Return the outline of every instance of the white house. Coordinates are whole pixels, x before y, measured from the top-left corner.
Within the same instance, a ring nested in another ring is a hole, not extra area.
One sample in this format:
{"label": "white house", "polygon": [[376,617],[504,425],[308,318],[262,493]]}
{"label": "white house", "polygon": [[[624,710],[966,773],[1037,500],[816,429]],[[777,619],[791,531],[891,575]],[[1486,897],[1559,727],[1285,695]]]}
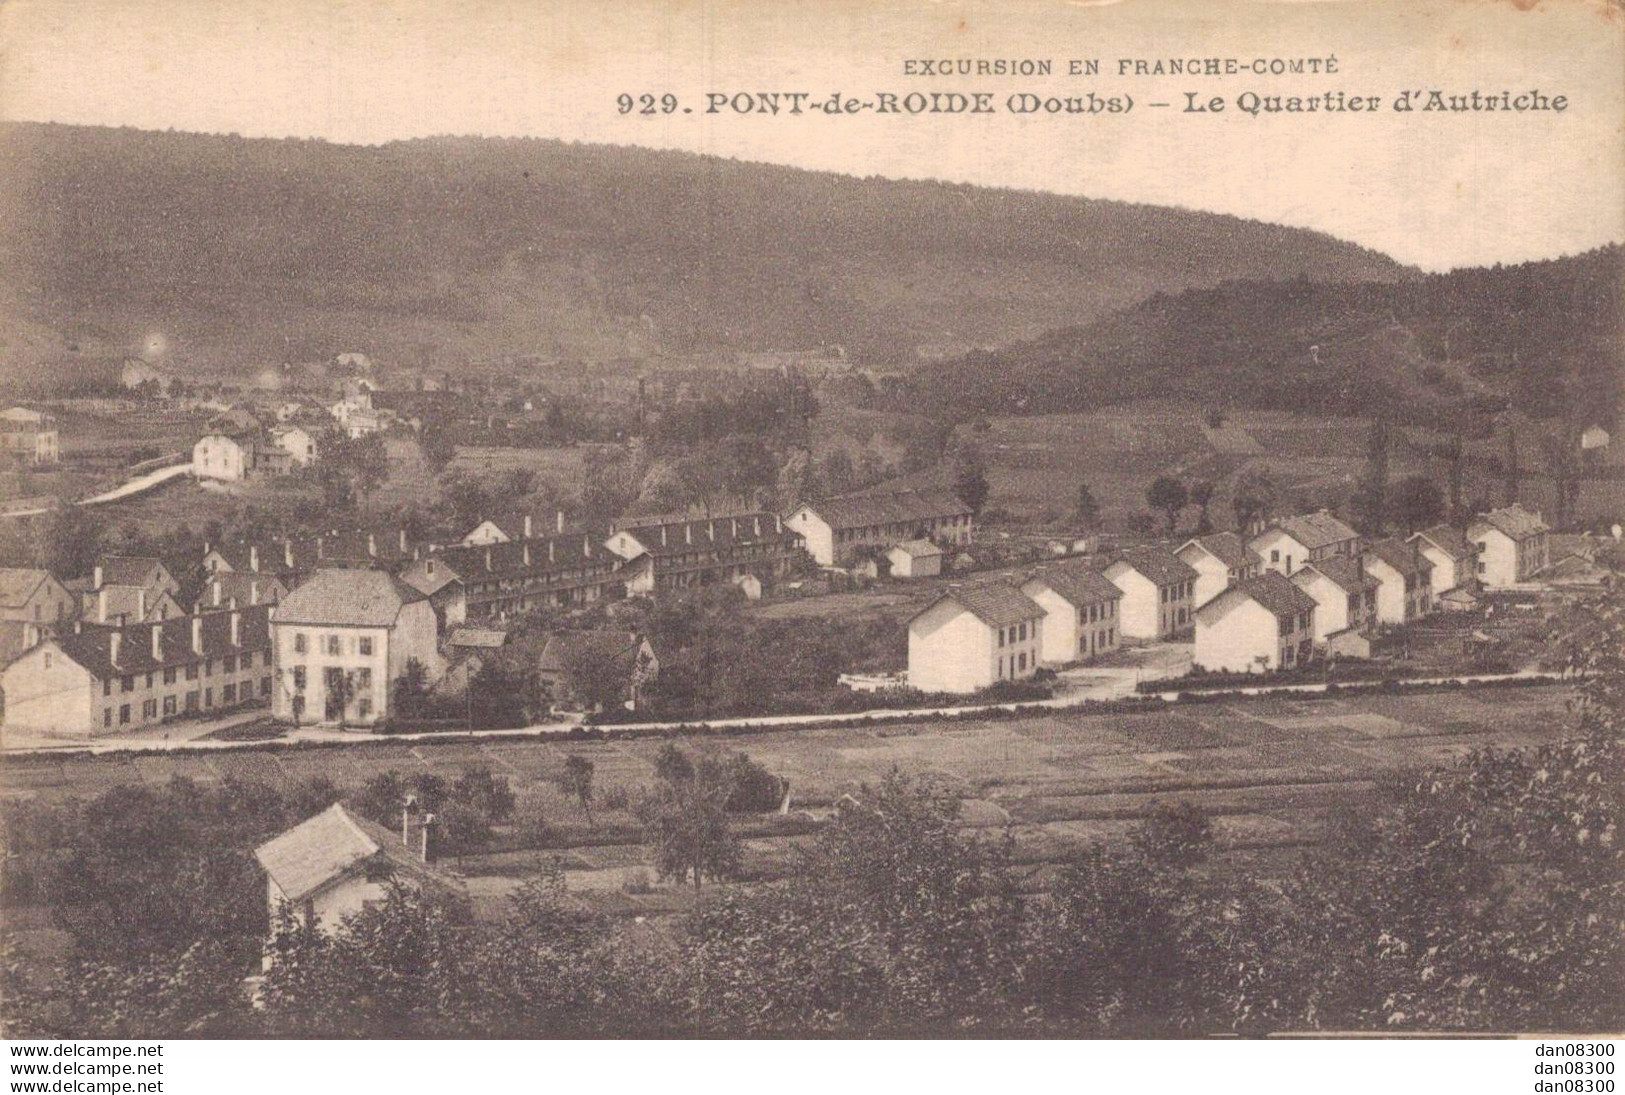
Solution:
{"label": "white house", "polygon": [[213,433],[203,436],[193,447],[193,472],[199,479],[244,480],[251,474],[253,447],[251,442],[221,433]]}
{"label": "white house", "polygon": [[973,526],[972,510],[948,490],[921,490],[834,498],[802,504],[784,519],[785,525],[803,537],[807,552],[822,566],[846,566],[863,549],[882,549],[906,540],[927,539],[956,548],[970,543]]}
{"label": "white house", "polygon": [[939,575],[942,570],[943,550],[928,540],[908,540],[900,543],[886,550],[884,555],[890,567],[891,577],[903,579],[912,579]]}
{"label": "white house", "polygon": [[303,467],[313,462],[317,456],[317,447],[314,437],[305,429],[297,425],[283,425],[272,428],[269,432],[270,442],[289,454],[294,464]]}
{"label": "white house", "polygon": [[1378,590],[1381,584],[1378,579],[1366,573],[1359,557],[1334,556],[1303,565],[1290,579],[1294,585],[1313,598],[1317,605],[1312,639],[1318,645],[1325,645],[1331,636],[1344,632],[1367,630],[1376,619]]}
{"label": "white house", "polygon": [[1194,613],[1194,590],[1198,572],[1166,550],[1155,548],[1136,548],[1123,551],[1101,571],[1124,594],[1120,605],[1121,635],[1126,638],[1155,640],[1166,638],[1189,627]]}
{"label": "white house", "polygon": [[367,726],[389,717],[396,683],[413,659],[425,668],[428,684],[437,680],[444,667],[437,649],[437,617],[428,597],[392,574],[377,569],[320,569],[276,606],[270,623],[276,682],[273,698],[273,717],[298,724],[327,723]]}
{"label": "white house", "polygon": [[1355,530],[1324,509],[1314,513],[1292,516],[1273,521],[1260,532],[1249,539],[1247,547],[1261,557],[1263,567],[1289,577],[1300,566],[1307,562],[1335,555],[1353,556],[1359,554],[1359,536]]}
{"label": "white house", "polygon": [[1477,516],[1467,527],[1466,536],[1477,547],[1477,576],[1483,585],[1491,587],[1508,586],[1527,581],[1549,565],[1548,527],[1537,512],[1528,511],[1516,503]]}
{"label": "white house", "polygon": [[[284,911],[301,925],[331,932],[346,917],[361,913],[369,904],[383,900],[392,883],[446,895],[463,895],[464,887],[457,878],[432,867],[432,820],[403,803],[400,828],[392,832],[337,803],[259,846],[254,855],[266,874],[269,921],[273,934]],[[269,950],[264,963],[267,969],[275,959]]]}
{"label": "white house", "polygon": [[948,591],[909,621],[909,686],[928,692],[971,693],[1001,681],[1028,678],[1039,668],[1043,608],[1016,589],[999,583]]}
{"label": "white house", "polygon": [[1088,566],[1075,564],[1045,569],[1022,585],[1021,592],[1040,606],[1045,613],[1041,628],[1041,660],[1047,664],[1064,664],[1100,656],[1119,648],[1118,607],[1124,594],[1116,585]]}
{"label": "white house", "polygon": [[1262,559],[1249,549],[1241,536],[1231,532],[1220,532],[1194,538],[1188,541],[1175,552],[1177,558],[1197,571],[1193,599],[1195,606],[1203,605],[1230,586],[1260,573]]}
{"label": "white house", "polygon": [[1580,435],[1580,447],[1583,452],[1589,452],[1605,450],[1609,446],[1611,439],[1609,432],[1600,425],[1593,424],[1582,431]]}
{"label": "white house", "polygon": [[1252,672],[1291,668],[1301,664],[1312,654],[1316,601],[1279,572],[1269,571],[1230,588],[1197,610],[1193,665],[1213,672]]}
{"label": "white house", "polygon": [[1362,564],[1366,573],[1377,579],[1380,583],[1377,596],[1377,618],[1380,623],[1394,625],[1406,623],[1431,613],[1433,609],[1430,579],[1431,566],[1414,544],[1402,542],[1394,538],[1382,538],[1370,542],[1362,556]]}
{"label": "white house", "polygon": [[1431,566],[1430,587],[1435,600],[1450,590],[1476,584],[1475,548],[1462,532],[1447,524],[1439,524],[1412,535],[1409,539]]}

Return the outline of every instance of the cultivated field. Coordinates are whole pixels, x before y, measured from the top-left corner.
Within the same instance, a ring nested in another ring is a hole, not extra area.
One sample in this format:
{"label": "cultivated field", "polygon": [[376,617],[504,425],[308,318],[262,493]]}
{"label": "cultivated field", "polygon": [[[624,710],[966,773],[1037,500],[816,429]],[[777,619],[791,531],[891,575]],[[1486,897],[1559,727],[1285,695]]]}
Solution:
{"label": "cultivated field", "polygon": [[[1573,690],[1555,686],[1405,696],[1372,695],[1314,700],[1259,699],[1188,706],[1165,712],[1101,715],[1066,713],[1004,720],[936,721],[763,733],[714,740],[718,747],[743,750],[792,783],[792,814],[747,822],[747,868],[756,879],[779,874],[811,826],[842,793],[894,770],[947,785],[965,797],[964,825],[1011,830],[1021,858],[1046,865],[1091,842],[1120,840],[1136,820],[1161,803],[1185,799],[1213,815],[1227,862],[1237,869],[1266,869],[1292,848],[1316,840],[1329,813],[1357,808],[1383,774],[1444,762],[1477,746],[1531,744],[1560,737],[1570,723],[1564,708]],[[569,884],[582,898],[611,911],[661,911],[689,900],[680,887],[626,885],[652,873],[630,809],[599,805],[592,824],[553,784],[569,755],[592,758],[600,795],[632,799],[650,782],[659,740],[615,742],[499,741],[420,745],[372,741],[347,747],[89,758],[28,757],[0,760],[0,784],[7,798],[82,799],[122,784],[161,783],[177,775],[208,783],[231,777],[280,785],[323,774],[342,786],[356,786],[381,771],[433,772],[450,779],[468,767],[484,765],[510,779],[520,799],[515,824],[498,852],[466,859],[459,867],[479,901],[499,904],[516,880],[545,860],[563,858]]]}

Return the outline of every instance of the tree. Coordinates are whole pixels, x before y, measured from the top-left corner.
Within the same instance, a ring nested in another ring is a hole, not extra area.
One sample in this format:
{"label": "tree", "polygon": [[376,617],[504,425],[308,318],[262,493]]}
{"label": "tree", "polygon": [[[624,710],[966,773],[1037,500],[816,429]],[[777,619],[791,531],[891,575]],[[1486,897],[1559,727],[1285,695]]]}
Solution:
{"label": "tree", "polygon": [[488,767],[478,766],[464,770],[453,783],[450,792],[452,801],[466,805],[491,822],[504,822],[513,815],[516,798],[506,777],[495,776]]}
{"label": "tree", "polygon": [[562,662],[570,691],[585,710],[591,712],[614,708],[624,702],[629,690],[632,665],[623,655],[623,651],[614,644],[584,639],[568,646]]}
{"label": "tree", "polygon": [[1254,522],[1269,518],[1276,503],[1277,494],[1275,485],[1264,472],[1248,471],[1238,477],[1232,492],[1231,504],[1238,529],[1245,533]]}
{"label": "tree", "polygon": [[1100,520],[1100,507],[1088,484],[1084,483],[1079,485],[1075,505],[1078,518],[1085,528],[1092,529],[1098,525]]}
{"label": "tree", "polygon": [[725,766],[715,754],[707,753],[692,761],[673,747],[674,754],[683,758],[680,764],[662,749],[665,765],[657,763],[658,780],[654,793],[643,802],[641,811],[648,839],[654,849],[656,872],[661,879],[691,879],[696,890],[702,887],[704,878],[721,879],[738,874],[742,850],[728,823],[726,808],[731,786]]}
{"label": "tree", "polygon": [[590,825],[594,824],[591,807],[594,791],[593,785],[595,766],[591,760],[578,754],[572,754],[566,759],[559,783],[562,792],[575,798],[585,813]]}
{"label": "tree", "polygon": [[399,718],[409,720],[421,718],[427,713],[429,701],[427,669],[419,659],[413,657],[408,659],[403,668],[402,674],[397,680],[394,691],[395,713]]}
{"label": "tree", "polygon": [[1180,513],[1186,505],[1188,500],[1187,490],[1183,483],[1175,478],[1167,476],[1159,476],[1151,483],[1146,492],[1146,500],[1153,510],[1159,510],[1164,513],[1167,523],[1167,532],[1172,533],[1176,527]]}
{"label": "tree", "polygon": [[1407,533],[1414,532],[1436,523],[1443,515],[1444,501],[1441,491],[1433,481],[1425,476],[1413,475],[1401,479],[1393,485],[1389,492],[1387,506],[1392,522]]}
{"label": "tree", "polygon": [[465,855],[476,854],[489,844],[493,835],[490,818],[476,807],[461,801],[453,800],[444,804],[434,816],[434,840],[443,851],[456,857],[459,863]]}
{"label": "tree", "polygon": [[1199,480],[1191,485],[1189,493],[1190,502],[1198,506],[1200,510],[1196,532],[1200,535],[1212,532],[1212,526],[1208,510],[1216,485],[1210,480]]}
{"label": "tree", "polygon": [[979,514],[986,503],[990,490],[983,459],[978,449],[966,445],[959,451],[954,474],[954,490],[957,497],[975,513]]}

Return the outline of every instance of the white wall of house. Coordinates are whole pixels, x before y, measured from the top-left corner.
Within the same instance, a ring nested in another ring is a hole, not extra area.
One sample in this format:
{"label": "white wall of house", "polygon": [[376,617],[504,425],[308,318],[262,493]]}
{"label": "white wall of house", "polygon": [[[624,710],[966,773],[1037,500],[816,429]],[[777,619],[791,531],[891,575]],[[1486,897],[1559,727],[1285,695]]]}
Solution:
{"label": "white wall of house", "polygon": [[1487,523],[1475,522],[1468,530],[1468,537],[1478,545],[1478,576],[1483,585],[1492,587],[1509,586],[1528,580],[1548,564],[1548,551],[1546,535],[1540,534],[1516,540]]}
{"label": "white wall of house", "polygon": [[1195,607],[1201,607],[1229,587],[1231,580],[1229,568],[1219,559],[1210,552],[1196,544],[1187,544],[1176,556],[1199,573],[1194,586],[1193,602]]}
{"label": "white wall of house", "polygon": [[1289,577],[1300,567],[1312,559],[1309,549],[1283,530],[1270,527],[1249,541],[1248,547],[1261,557],[1263,569],[1276,571]]}
{"label": "white wall of house", "polygon": [[1377,594],[1377,620],[1383,624],[1398,625],[1419,617],[1428,611],[1430,588],[1426,582],[1416,579],[1408,587],[1402,572],[1374,554],[1365,558],[1365,571],[1380,582]]}
{"label": "white wall of house", "polygon": [[1045,609],[1045,614],[1040,625],[1041,638],[1040,656],[1044,664],[1059,665],[1076,661],[1080,656],[1079,643],[1081,630],[1078,609],[1073,603],[1053,590],[1041,579],[1033,579],[1021,586],[1021,592]]}
{"label": "white wall of house", "polygon": [[464,546],[482,546],[509,542],[509,536],[492,520],[483,520],[461,541]]}
{"label": "white wall of house", "polygon": [[241,480],[246,478],[250,471],[246,455],[241,445],[232,438],[221,435],[206,435],[193,446],[193,471],[197,477],[224,480]]}
{"label": "white wall of house", "polygon": [[1316,604],[1312,637],[1315,644],[1325,644],[1329,635],[1351,628],[1358,628],[1367,621],[1362,592],[1350,592],[1316,570],[1301,569],[1292,579],[1295,585],[1314,599]]}
{"label": "white wall of house", "polygon": [[943,601],[915,618],[909,625],[909,685],[928,692],[973,692],[993,684],[995,632],[973,614],[951,601]]}
{"label": "white wall of house", "polygon": [[272,714],[278,719],[305,724],[338,723],[337,714],[328,712],[329,671],[342,672],[350,683],[351,693],[342,719],[347,725],[368,726],[388,716],[396,682],[412,657],[423,664],[431,685],[444,670],[437,648],[437,625],[433,608],[426,599],[404,605],[393,627],[319,626],[273,622],[272,629],[276,671]]}
{"label": "white wall of house", "polygon": [[1432,566],[1430,577],[1430,588],[1434,597],[1468,582],[1473,576],[1464,572],[1466,560],[1458,560],[1446,551],[1424,538],[1416,537],[1412,541],[1422,555]]}
{"label": "white wall of house", "polygon": [[1239,597],[1235,603],[1220,613],[1211,614],[1214,618],[1198,617],[1192,661],[1194,665],[1214,672],[1249,672],[1290,667],[1298,662],[1304,643],[1311,642],[1314,631],[1313,612],[1309,613],[1308,627],[1299,627],[1296,617],[1287,633],[1283,635],[1277,617],[1251,598]]}
{"label": "white wall of house", "polygon": [[803,536],[808,554],[821,566],[835,566],[835,551],[833,529],[807,507],[800,507],[783,522],[787,527]]}
{"label": "white wall of house", "polygon": [[941,574],[942,554],[916,556],[899,548],[894,547],[885,553],[890,566],[890,573],[893,578],[910,579],[935,576]]}
{"label": "white wall of house", "polygon": [[93,722],[92,709],[100,710],[100,686],[88,671],[65,656],[55,643],[48,641],[19,656],[0,673],[0,685],[5,701],[3,722],[6,727],[77,736],[97,731],[100,722]]}

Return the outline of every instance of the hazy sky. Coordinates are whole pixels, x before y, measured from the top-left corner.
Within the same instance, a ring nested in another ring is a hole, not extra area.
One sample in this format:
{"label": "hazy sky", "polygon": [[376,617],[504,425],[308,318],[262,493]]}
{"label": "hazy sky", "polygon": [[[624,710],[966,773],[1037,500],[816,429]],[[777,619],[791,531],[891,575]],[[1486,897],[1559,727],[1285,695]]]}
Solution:
{"label": "hazy sky", "polygon": [[[0,111],[9,118],[373,142],[439,133],[525,135],[674,148],[858,174],[935,178],[1185,206],[1321,229],[1428,268],[1554,256],[1625,238],[1625,12],[1611,0],[1305,0],[1119,0],[1000,3],[772,0],[725,2],[418,0],[13,0],[0,11]],[[917,91],[1071,94],[1133,95],[1137,108],[1125,117],[982,116],[797,118],[705,114],[706,91],[807,91],[817,98]],[[1336,56],[1338,75],[1119,78],[1118,58],[1300,58]],[[1378,113],[1269,116],[1183,114],[1184,95],[1313,94],[1334,90],[1382,97]],[[1401,89],[1543,93],[1568,96],[1565,113],[1442,115],[1391,111]],[[906,58],[1050,58],[1050,77],[905,77]],[[645,118],[617,113],[616,94],[671,92],[695,112]],[[1100,76],[1066,76],[1072,58],[1100,60]]]}

